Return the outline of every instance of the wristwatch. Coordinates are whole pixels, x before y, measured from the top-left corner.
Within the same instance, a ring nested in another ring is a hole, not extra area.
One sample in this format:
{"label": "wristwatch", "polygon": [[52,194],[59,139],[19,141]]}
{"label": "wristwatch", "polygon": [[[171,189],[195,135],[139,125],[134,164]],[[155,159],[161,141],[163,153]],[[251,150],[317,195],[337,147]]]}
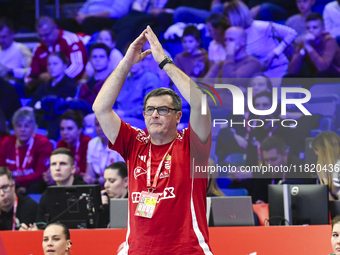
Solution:
{"label": "wristwatch", "polygon": [[162,69],[163,69],[166,64],[169,63],[173,63],[173,61],[171,57],[166,55],[165,54],[165,59],[159,64],[159,68]]}

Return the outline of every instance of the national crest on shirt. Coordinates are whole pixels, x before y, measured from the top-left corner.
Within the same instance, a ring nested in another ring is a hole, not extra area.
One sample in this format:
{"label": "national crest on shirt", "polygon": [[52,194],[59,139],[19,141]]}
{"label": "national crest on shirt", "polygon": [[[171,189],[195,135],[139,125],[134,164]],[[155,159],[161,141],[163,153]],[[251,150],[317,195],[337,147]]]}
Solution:
{"label": "national crest on shirt", "polygon": [[161,172],[159,176],[160,179],[165,178],[170,176],[171,164],[171,155],[168,154],[166,157],[166,158],[164,162],[164,168]]}

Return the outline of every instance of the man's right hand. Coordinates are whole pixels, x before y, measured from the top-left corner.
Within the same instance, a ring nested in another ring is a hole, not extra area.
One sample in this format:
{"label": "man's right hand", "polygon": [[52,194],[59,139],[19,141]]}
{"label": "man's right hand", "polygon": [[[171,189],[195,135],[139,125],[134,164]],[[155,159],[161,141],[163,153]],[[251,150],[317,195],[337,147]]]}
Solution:
{"label": "man's right hand", "polygon": [[145,36],[147,30],[144,30],[139,36],[139,37],[134,40],[130,45],[127,51],[123,60],[124,61],[125,61],[130,65],[129,69],[133,64],[138,63],[142,60],[148,55],[151,54],[151,50],[149,49],[143,52],[142,49],[147,40],[147,39]]}

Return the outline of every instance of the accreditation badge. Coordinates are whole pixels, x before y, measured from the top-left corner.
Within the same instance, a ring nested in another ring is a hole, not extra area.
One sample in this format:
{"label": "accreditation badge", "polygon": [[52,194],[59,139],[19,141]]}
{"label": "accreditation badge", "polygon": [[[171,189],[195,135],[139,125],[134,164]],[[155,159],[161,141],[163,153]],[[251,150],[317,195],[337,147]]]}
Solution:
{"label": "accreditation badge", "polygon": [[148,218],[152,218],[154,212],[159,196],[159,194],[149,193],[145,191],[144,190],[141,194],[139,203],[138,204],[135,212],[135,216],[138,216]]}

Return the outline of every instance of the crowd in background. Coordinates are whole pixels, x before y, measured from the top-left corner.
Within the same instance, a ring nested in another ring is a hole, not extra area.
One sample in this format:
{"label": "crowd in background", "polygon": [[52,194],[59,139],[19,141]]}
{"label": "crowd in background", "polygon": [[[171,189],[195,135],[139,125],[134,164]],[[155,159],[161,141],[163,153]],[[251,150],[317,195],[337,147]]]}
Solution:
{"label": "crowd in background", "polygon": [[[105,170],[110,164],[125,161],[117,152],[108,149],[108,141],[92,111],[92,105],[105,80],[122,59],[131,41],[145,29],[147,25],[151,26],[178,67],[193,79],[205,78],[230,79],[244,91],[249,87],[253,87],[253,104],[258,111],[271,108],[273,88],[284,86],[283,77],[340,77],[340,1],[329,2],[321,13],[311,12],[316,0],[263,1],[259,0],[240,1],[204,0],[191,1],[185,0],[163,0],[95,1],[87,0],[72,18],[53,19],[44,15],[36,21],[35,28],[40,40],[32,51],[24,44],[14,41],[16,27],[10,17],[1,17],[0,25],[0,166],[7,167],[11,172],[18,192],[22,194],[43,193],[47,186],[56,184],[50,169],[50,155],[55,148],[67,148],[73,153],[75,169],[73,174],[87,183],[104,185],[107,180],[104,175]],[[267,126],[260,128],[225,128],[220,131],[216,151],[217,160],[221,164],[230,153],[247,153],[247,165],[269,164],[274,165],[303,164],[298,154],[305,149],[301,147],[301,137],[307,137],[311,128],[317,125],[317,118],[304,116],[298,111],[290,111],[287,115],[293,119],[299,119],[300,128],[288,131],[278,126]],[[115,111],[125,122],[142,129],[146,128],[143,122],[143,99],[151,90],[161,87],[174,88],[170,79],[150,56],[132,67],[114,106]],[[284,176],[269,176],[250,180],[234,181],[231,186],[247,188],[255,203],[259,201],[267,202],[267,184],[281,182],[294,177]],[[339,136],[329,130],[336,144],[325,145],[316,139],[313,146],[322,164],[340,164]],[[327,174],[319,177],[321,183],[329,185],[332,199],[339,199],[339,176]],[[316,176],[299,176],[298,183],[315,183]],[[189,105],[184,102],[182,122],[187,123],[189,119]],[[240,82],[239,78],[250,78],[249,83]],[[249,110],[243,118],[252,119]],[[281,118],[280,114],[276,112],[270,117]],[[331,152],[324,153],[323,149],[332,147]],[[222,194],[217,191],[211,195]],[[275,162],[270,161],[274,156]]]}

